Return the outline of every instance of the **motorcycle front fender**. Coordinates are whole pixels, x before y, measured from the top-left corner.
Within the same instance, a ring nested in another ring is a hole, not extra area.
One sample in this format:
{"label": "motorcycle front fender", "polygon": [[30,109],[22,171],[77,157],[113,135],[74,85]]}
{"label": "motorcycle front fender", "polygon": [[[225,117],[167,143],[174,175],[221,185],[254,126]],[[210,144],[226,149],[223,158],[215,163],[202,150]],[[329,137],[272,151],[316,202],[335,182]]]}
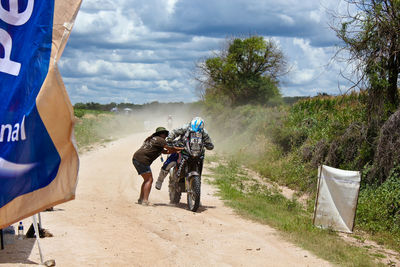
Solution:
{"label": "motorcycle front fender", "polygon": [[196,171],[191,171],[193,172],[189,172],[187,176],[189,178],[193,176],[200,176],[200,174]]}

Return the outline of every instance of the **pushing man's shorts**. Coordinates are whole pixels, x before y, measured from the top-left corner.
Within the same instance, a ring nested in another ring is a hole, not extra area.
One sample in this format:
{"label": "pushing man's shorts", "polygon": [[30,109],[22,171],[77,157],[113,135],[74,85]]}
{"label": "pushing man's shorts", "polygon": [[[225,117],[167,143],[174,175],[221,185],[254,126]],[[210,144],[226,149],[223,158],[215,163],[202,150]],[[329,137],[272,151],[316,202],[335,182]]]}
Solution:
{"label": "pushing man's shorts", "polygon": [[141,175],[145,173],[151,173],[151,169],[150,166],[148,166],[138,161],[133,158],[132,160],[133,164],[137,171],[139,175]]}

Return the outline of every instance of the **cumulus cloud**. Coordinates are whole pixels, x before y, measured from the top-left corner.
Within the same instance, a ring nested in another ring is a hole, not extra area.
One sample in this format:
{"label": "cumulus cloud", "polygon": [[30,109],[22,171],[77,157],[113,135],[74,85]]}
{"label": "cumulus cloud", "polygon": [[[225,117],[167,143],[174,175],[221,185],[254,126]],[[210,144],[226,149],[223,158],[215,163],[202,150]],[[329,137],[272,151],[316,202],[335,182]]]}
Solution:
{"label": "cumulus cloud", "polygon": [[231,36],[256,34],[274,38],[287,56],[292,72],[282,82],[282,90],[285,95],[312,95],[319,91],[337,92],[337,86],[344,86],[338,74],[342,66],[330,60],[335,50],[334,46],[339,41],[329,28],[327,10],[335,10],[343,8],[340,0],[333,1],[323,0],[284,1],[278,0],[261,1],[257,0],[206,0],[200,1],[180,0],[84,0],[69,41],[59,65],[73,103],[78,102],[96,101],[105,103],[127,101],[137,103],[153,101],[192,101],[196,99],[194,89],[196,85],[191,76],[195,62],[210,55],[210,51],[219,49],[226,38]]}

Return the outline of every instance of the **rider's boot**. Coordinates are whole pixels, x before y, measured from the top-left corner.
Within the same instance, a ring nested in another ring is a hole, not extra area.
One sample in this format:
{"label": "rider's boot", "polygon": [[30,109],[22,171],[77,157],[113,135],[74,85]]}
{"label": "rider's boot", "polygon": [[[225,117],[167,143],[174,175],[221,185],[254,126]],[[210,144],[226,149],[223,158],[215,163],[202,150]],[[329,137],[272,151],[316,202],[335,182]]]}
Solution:
{"label": "rider's boot", "polygon": [[157,180],[155,186],[156,189],[160,190],[162,186],[162,184],[166,176],[168,175],[169,171],[162,169],[161,169]]}

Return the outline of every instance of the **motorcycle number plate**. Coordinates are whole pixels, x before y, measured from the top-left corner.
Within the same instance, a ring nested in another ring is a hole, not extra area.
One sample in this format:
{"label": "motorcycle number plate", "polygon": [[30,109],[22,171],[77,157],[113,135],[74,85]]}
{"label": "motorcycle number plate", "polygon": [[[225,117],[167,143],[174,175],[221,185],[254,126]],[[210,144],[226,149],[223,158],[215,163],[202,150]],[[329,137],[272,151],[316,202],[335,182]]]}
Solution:
{"label": "motorcycle number plate", "polygon": [[198,137],[194,138],[191,138],[191,143],[197,144],[201,143],[201,138],[196,138]]}
{"label": "motorcycle number plate", "polygon": [[200,133],[192,133],[190,138],[190,142],[193,144],[200,144],[202,140],[202,134]]}

